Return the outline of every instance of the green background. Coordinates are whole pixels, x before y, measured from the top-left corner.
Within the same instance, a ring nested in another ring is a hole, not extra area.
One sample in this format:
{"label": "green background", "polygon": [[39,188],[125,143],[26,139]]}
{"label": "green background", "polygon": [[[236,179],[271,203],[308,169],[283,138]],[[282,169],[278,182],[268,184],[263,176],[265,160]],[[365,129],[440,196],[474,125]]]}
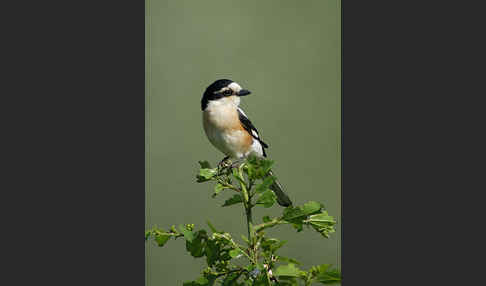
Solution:
{"label": "green background", "polygon": [[[338,222],[337,231],[327,240],[309,228],[298,234],[289,225],[271,229],[266,233],[289,242],[281,250],[281,255],[295,258],[303,263],[302,268],[324,263],[340,265],[341,209],[341,138],[341,9],[339,0],[275,1],[181,1],[147,0],[146,6],[146,229],[156,225],[166,229],[173,224],[194,223],[197,229],[206,227],[207,218],[217,227],[233,234],[239,240],[240,234],[246,234],[245,218],[240,205],[223,208],[219,207],[231,193],[225,193],[212,200],[212,183],[199,184],[195,182],[199,160],[209,160],[214,166],[223,156],[208,141],[202,128],[200,102],[203,90],[216,79],[230,78],[254,93],[242,99],[241,106],[270,146],[267,150],[269,157],[276,161],[274,170],[295,204],[301,204],[310,200],[322,202]],[[205,264],[203,258],[195,259],[186,252],[184,240],[171,240],[161,249],[152,242],[146,244],[146,285],[182,285],[182,281],[192,280],[198,277]],[[276,205],[270,209],[257,208],[255,214],[257,222],[265,215],[278,215],[283,210]]]}

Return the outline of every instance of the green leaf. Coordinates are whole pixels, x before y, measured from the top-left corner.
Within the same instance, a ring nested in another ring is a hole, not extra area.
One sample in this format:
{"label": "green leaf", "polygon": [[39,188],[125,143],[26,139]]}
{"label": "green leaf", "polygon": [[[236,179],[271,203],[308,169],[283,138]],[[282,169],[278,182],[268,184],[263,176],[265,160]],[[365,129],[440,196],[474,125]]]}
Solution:
{"label": "green leaf", "polygon": [[224,189],[226,188],[222,185],[223,184],[217,183],[214,188],[214,192],[212,196],[213,198],[217,196],[215,195],[217,195]]}
{"label": "green leaf", "polygon": [[200,285],[204,285],[209,283],[209,280],[208,279],[204,277],[201,277],[196,280],[194,281]]}
{"label": "green leaf", "polygon": [[238,249],[233,249],[229,251],[229,255],[233,258],[238,257],[236,256],[242,255],[242,254],[241,250],[237,248]]}
{"label": "green leaf", "polygon": [[247,157],[247,165],[249,166],[258,167],[258,162],[262,159],[260,159],[254,155],[253,154]]}
{"label": "green leaf", "polygon": [[245,267],[243,268],[245,269],[249,272],[252,272],[255,268],[256,270],[256,266],[252,264],[249,264]]}
{"label": "green leaf", "polygon": [[235,283],[240,276],[241,276],[243,272],[241,271],[237,271],[239,272],[236,272],[226,275],[225,279],[223,280],[221,285],[224,286],[231,286],[240,285]]}
{"label": "green leaf", "polygon": [[287,265],[283,265],[278,267],[275,272],[274,275],[279,276],[285,276],[296,277],[300,277],[303,271],[302,271],[293,264],[289,264]]}
{"label": "green leaf", "polygon": [[270,251],[272,253],[279,249],[280,248],[284,245],[285,245],[287,241],[281,241],[277,239],[273,238],[269,238],[271,239],[264,239],[261,244],[262,249],[266,251]]}
{"label": "green leaf", "polygon": [[212,238],[213,236],[213,239],[219,242],[224,244],[225,245],[229,243],[231,243],[232,239],[230,234],[228,233],[213,233]]}
{"label": "green leaf", "polygon": [[318,214],[312,215],[309,217],[309,221],[312,223],[329,224],[335,224],[336,222],[333,217],[328,215],[327,211],[323,211],[322,213]]}
{"label": "green leaf", "polygon": [[264,159],[252,158],[248,160],[249,164],[251,164],[253,168],[253,173],[252,175],[253,179],[264,179],[267,175],[271,168],[274,162],[270,160],[266,159]]}
{"label": "green leaf", "polygon": [[205,160],[203,161],[198,161],[199,165],[200,163],[201,168],[207,169],[211,169],[211,166],[209,162]]}
{"label": "green leaf", "polygon": [[331,264],[320,264],[322,265],[314,266],[312,267],[310,271],[314,274],[323,273],[325,273],[327,269],[329,269],[331,266]]}
{"label": "green leaf", "polygon": [[298,218],[302,218],[302,219],[309,215],[313,214],[320,211],[322,207],[320,203],[314,201],[310,201],[304,205],[292,208],[293,207],[289,207],[284,210],[284,214],[283,219],[289,221],[291,221]]}
{"label": "green leaf", "polygon": [[276,244],[271,246],[272,253],[273,252],[274,252],[280,248],[288,242],[286,241],[280,241],[280,242]]}
{"label": "green leaf", "polygon": [[303,224],[301,221],[299,222],[292,223],[292,226],[298,231],[296,232],[301,232],[303,229]]}
{"label": "green leaf", "polygon": [[272,185],[275,180],[275,178],[271,176],[267,176],[263,181],[263,182],[256,187],[255,192],[258,193],[263,193],[264,191],[268,190],[271,185]]}
{"label": "green leaf", "polygon": [[312,227],[322,235],[327,238],[329,238],[330,234],[335,232],[334,226],[336,222],[333,217],[328,215],[327,211],[323,211],[323,212],[319,214],[311,215],[307,221]]}
{"label": "green leaf", "polygon": [[271,220],[271,218],[267,215],[268,216],[264,216],[262,219],[264,223],[272,221]]}
{"label": "green leaf", "polygon": [[274,163],[274,161],[266,159],[265,159],[263,160],[262,161],[261,167],[262,169],[264,175],[265,173],[265,175],[269,172],[271,168]]}
{"label": "green leaf", "polygon": [[155,236],[155,240],[157,243],[159,247],[163,247],[170,238],[170,235],[166,233],[156,233]]}
{"label": "green leaf", "polygon": [[320,273],[316,276],[315,280],[323,284],[330,284],[339,283],[341,280],[341,275],[339,271],[337,270],[329,270],[324,273]]}
{"label": "green leaf", "polygon": [[179,230],[184,236],[186,240],[187,241],[192,242],[193,238],[194,240],[194,235],[192,231],[188,230],[185,226],[181,225],[179,225]]}
{"label": "green leaf", "polygon": [[186,250],[190,252],[191,256],[196,257],[202,257],[204,254],[204,242],[200,238],[198,239],[194,239],[193,242],[186,241]]}
{"label": "green leaf", "polygon": [[193,242],[190,242],[186,240],[186,250],[190,252],[190,254],[194,257],[202,257],[204,254],[204,250],[205,242],[204,242],[207,238],[207,234],[205,230],[201,230],[197,232],[196,231],[195,238],[191,241]]}
{"label": "green leaf", "polygon": [[256,179],[255,172],[255,168],[253,164],[249,163],[249,161],[248,160],[246,165],[245,163],[245,168],[243,169],[248,176],[248,177],[250,180],[254,180]]}
{"label": "green leaf", "polygon": [[145,240],[148,240],[150,238],[151,232],[152,231],[146,231],[145,234]]}
{"label": "green leaf", "polygon": [[322,207],[322,205],[318,202],[312,201],[308,201],[310,202],[305,203],[301,208],[303,212],[307,215],[309,215],[320,211]]}
{"label": "green leaf", "polygon": [[214,240],[208,240],[206,244],[205,251],[207,264],[211,267],[218,259],[220,250],[219,247]]}
{"label": "green leaf", "polygon": [[254,281],[252,285],[253,286],[271,286],[268,276],[266,271],[262,271],[262,272]]}
{"label": "green leaf", "polygon": [[[292,223],[293,227],[297,229],[298,232],[302,231],[303,227],[303,223],[308,223],[312,225],[317,230],[316,226],[311,224],[310,221],[306,220],[309,215],[312,215],[320,212],[323,206],[319,203],[314,201],[310,201],[302,206],[292,207],[288,207],[284,210],[284,214],[282,219],[291,223]],[[317,231],[326,237],[328,237],[329,233],[334,232],[328,228],[330,227],[326,226]]]}
{"label": "green leaf", "polygon": [[197,182],[203,182],[208,181],[212,178],[217,174],[217,169],[202,168],[199,172],[199,175],[197,175]]}
{"label": "green leaf", "polygon": [[291,221],[295,219],[305,217],[305,215],[304,215],[299,207],[291,207],[291,206],[284,209],[282,220]]}
{"label": "green leaf", "polygon": [[268,190],[264,192],[260,195],[260,196],[256,202],[256,204],[261,204],[266,208],[268,208],[272,206],[276,201],[276,196],[273,191],[269,190]]}
{"label": "green leaf", "polygon": [[200,169],[199,175],[205,177],[203,178],[209,179],[216,175],[218,170],[214,169],[202,168],[204,169]]}
{"label": "green leaf", "polygon": [[341,273],[336,269],[330,269],[331,265],[332,264],[323,264],[321,265],[312,267],[309,272],[314,281],[320,282],[320,283],[324,284],[328,284],[339,283],[341,280]]}
{"label": "green leaf", "polygon": [[242,203],[243,202],[242,198],[240,194],[236,194],[229,199],[224,202],[223,207],[233,205],[238,203]]}

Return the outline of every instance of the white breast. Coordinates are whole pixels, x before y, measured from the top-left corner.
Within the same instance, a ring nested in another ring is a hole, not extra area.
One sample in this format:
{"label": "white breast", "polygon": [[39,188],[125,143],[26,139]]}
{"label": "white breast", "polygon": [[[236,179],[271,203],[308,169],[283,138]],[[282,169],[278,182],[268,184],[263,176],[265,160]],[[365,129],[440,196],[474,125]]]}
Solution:
{"label": "white breast", "polygon": [[210,142],[219,150],[226,155],[231,157],[238,158],[245,156],[251,151],[254,140],[249,135],[246,130],[242,129],[237,110],[239,102],[239,98],[235,96],[230,96],[232,97],[223,98],[216,101],[210,101],[207,107],[203,112],[203,126],[206,134]]}

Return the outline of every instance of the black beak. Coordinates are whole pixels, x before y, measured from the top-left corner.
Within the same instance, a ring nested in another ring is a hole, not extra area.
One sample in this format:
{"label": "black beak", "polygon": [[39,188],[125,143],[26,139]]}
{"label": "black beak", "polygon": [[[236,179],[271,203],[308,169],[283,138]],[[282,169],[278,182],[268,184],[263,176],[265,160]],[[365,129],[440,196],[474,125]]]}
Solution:
{"label": "black beak", "polygon": [[250,94],[252,93],[248,90],[243,89],[238,92],[238,96],[245,96]]}

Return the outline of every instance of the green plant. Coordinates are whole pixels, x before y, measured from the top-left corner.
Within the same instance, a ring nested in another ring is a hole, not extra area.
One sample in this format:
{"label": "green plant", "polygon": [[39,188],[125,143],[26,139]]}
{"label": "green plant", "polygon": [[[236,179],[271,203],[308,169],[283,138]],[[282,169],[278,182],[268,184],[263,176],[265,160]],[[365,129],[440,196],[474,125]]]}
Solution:
{"label": "green plant", "polygon": [[[264,215],[260,224],[254,224],[252,210],[255,206],[272,207],[276,201],[275,194],[268,188],[276,178],[269,175],[273,161],[251,157],[236,166],[229,164],[221,164],[213,169],[207,161],[200,162],[201,168],[197,177],[197,182],[215,182],[213,198],[223,191],[231,191],[236,193],[224,202],[223,207],[239,204],[243,205],[245,211],[248,236],[241,236],[246,244],[240,244],[228,233],[217,229],[208,221],[211,234],[203,229],[195,231],[193,224],[173,226],[168,231],[155,227],[145,233],[145,240],[153,239],[162,248],[170,239],[184,238],[186,242],[186,249],[195,258],[205,257],[208,267],[202,271],[202,276],[193,281],[184,282],[183,286],[220,285],[280,285],[284,286],[307,285],[314,283],[330,284],[341,282],[341,273],[336,269],[332,269],[330,263],[312,267],[306,271],[299,269],[297,260],[278,255],[276,251],[286,243],[276,238],[269,238],[265,236],[265,229],[285,224],[292,225],[299,233],[306,226],[315,230],[327,239],[334,231],[335,219],[324,210],[323,205],[314,201],[310,201],[300,206],[291,206],[284,209],[281,216],[273,218]],[[246,265],[239,265],[241,261],[243,257]]]}

